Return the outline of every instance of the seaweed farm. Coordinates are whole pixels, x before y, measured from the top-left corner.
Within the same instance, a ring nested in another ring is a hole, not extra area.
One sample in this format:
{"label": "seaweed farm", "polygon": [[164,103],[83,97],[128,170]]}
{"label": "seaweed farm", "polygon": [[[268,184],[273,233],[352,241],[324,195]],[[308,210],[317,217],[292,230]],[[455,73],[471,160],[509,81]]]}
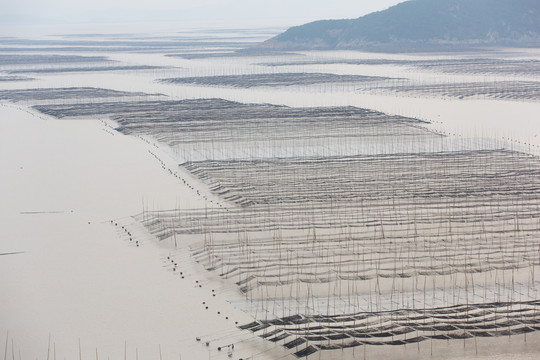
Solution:
{"label": "seaweed farm", "polygon": [[501,81],[497,82],[467,83],[443,84],[415,84],[393,85],[389,86],[384,84],[372,87],[365,86],[357,90],[378,93],[386,92],[389,93],[401,93],[410,96],[419,97],[473,99],[494,99],[507,100],[530,101],[536,101],[540,100],[540,90],[537,82],[517,81]]}
{"label": "seaweed farm", "polygon": [[[540,247],[537,240],[540,230],[538,177],[540,173],[540,161],[535,156],[502,148],[503,144],[478,141],[474,143],[448,141],[448,136],[427,130],[426,124],[412,119],[391,117],[361,109],[346,109],[356,130],[351,141],[379,145],[350,148],[345,135],[327,135],[327,147],[333,147],[332,155],[322,150],[318,155],[260,156],[262,151],[254,150],[231,159],[231,154],[201,161],[184,162],[180,166],[222,201],[197,210],[146,211],[134,217],[162,242],[175,242],[199,237],[201,242],[192,246],[193,258],[208,270],[237,285],[246,300],[238,303],[258,321],[244,327],[271,342],[280,343],[300,358],[316,352],[368,345],[401,345],[435,339],[462,339],[523,334],[535,331],[534,320],[508,321],[515,300],[535,304],[537,269],[540,264]],[[265,148],[280,145],[260,139],[277,133],[280,127],[292,129],[291,125],[275,124],[270,132],[266,127],[246,128],[245,123],[227,123],[227,129],[247,131],[246,138]],[[491,324],[482,319],[480,328],[468,316],[469,312],[487,316]],[[449,324],[440,324],[438,317],[455,310],[456,316]],[[305,143],[313,133],[298,131],[296,142]],[[297,110],[296,120],[320,109],[308,109]],[[220,111],[219,123],[225,122],[227,112]],[[331,124],[336,120],[337,109],[333,110]],[[221,137],[213,134],[214,141],[222,141]],[[324,124],[324,118],[317,118],[317,124]],[[191,146],[203,146],[199,140]],[[423,320],[416,325],[410,319]],[[168,142],[173,146],[183,141]]]}
{"label": "seaweed farm", "polygon": [[81,99],[89,100],[117,98],[120,99],[134,97],[150,97],[151,95],[139,92],[139,93],[119,91],[109,89],[105,89],[86,87],[76,87],[72,88],[54,88],[32,89],[8,90],[4,90],[0,91],[0,100],[5,100],[13,102],[28,102],[35,103],[43,101],[60,101],[63,103],[69,102],[69,100],[75,101]]}
{"label": "seaweed farm", "polygon": [[[229,101],[224,99],[147,100],[126,100],[46,104],[33,106],[41,113],[63,119],[98,117],[113,120],[119,133],[161,143],[180,166],[167,170],[208,202],[205,207],[145,211],[133,217],[163,244],[190,244],[191,257],[208,271],[235,286],[243,298],[230,302],[254,318],[254,322],[239,327],[269,342],[279,344],[296,357],[332,355],[335,350],[371,346],[395,346],[440,340],[455,341],[527,334],[536,331],[540,245],[537,240],[540,233],[540,162],[539,157],[510,148],[505,141],[478,137],[460,138],[432,130],[430,122],[356,107],[294,107]],[[164,83],[225,87],[290,86],[293,74],[172,78]],[[378,88],[379,92],[415,92],[416,96],[447,96],[464,98],[464,91],[479,91],[469,84],[444,84],[444,90],[431,86]],[[297,82],[305,86],[319,82],[362,81],[375,84],[378,78],[306,75]],[[503,98],[494,88],[499,86],[507,94],[512,94],[512,86],[481,84],[486,97]],[[535,83],[514,83],[516,96],[534,93]]]}
{"label": "seaweed farm", "polygon": [[5,75],[1,75],[3,76],[0,76],[0,81],[3,82],[22,81],[28,81],[33,79],[28,77],[22,76]]}
{"label": "seaweed farm", "polygon": [[529,301],[525,302],[502,302],[423,309],[412,309],[372,312],[362,312],[337,316],[293,316],[281,319],[258,321],[243,326],[242,328],[251,331],[272,342],[284,342],[285,347],[291,349],[302,348],[293,354],[298,358],[303,358],[319,351],[332,350],[354,347],[387,345],[392,346],[414,344],[425,341],[442,340],[460,340],[517,335],[525,335],[538,330],[538,301]]}
{"label": "seaweed farm", "polygon": [[343,51],[275,52],[248,48],[274,34],[272,29],[178,32],[167,34],[87,34],[53,35],[37,39],[0,38],[0,114],[6,189],[5,226],[0,228],[1,272],[21,275],[21,290],[5,279],[0,284],[10,300],[0,315],[1,350],[24,359],[78,358],[243,359],[479,359],[535,359],[540,351],[540,133],[537,116],[540,111],[540,71],[537,49],[498,49],[466,52],[408,54]]}
{"label": "seaweed farm", "polygon": [[161,81],[168,83],[215,86],[227,86],[249,88],[253,87],[280,86],[301,86],[330,83],[339,84],[359,84],[372,81],[383,80],[386,78],[363,76],[340,75],[316,73],[312,74],[306,73],[271,73],[269,74],[229,75],[221,76],[189,77],[162,79]]}
{"label": "seaweed farm", "polygon": [[[168,146],[178,162],[212,159],[262,158],[290,156],[355,154],[359,151],[381,152],[391,138],[391,148],[409,152],[414,149],[433,148],[447,142],[442,136],[423,127],[426,123],[416,119],[386,115],[376,111],[351,107],[296,108],[266,104],[245,104],[219,99],[196,99],[175,101],[141,101],[39,105],[34,108],[45,114],[61,118],[97,116],[108,117],[119,125],[117,130],[127,135],[138,136],[148,136]],[[417,142],[407,141],[414,138]]]}
{"label": "seaweed farm", "polygon": [[2,66],[25,65],[53,64],[80,63],[100,63],[110,61],[106,56],[89,56],[67,55],[49,55],[27,54],[0,54],[0,63]]}
{"label": "seaweed farm", "polygon": [[448,74],[485,74],[508,75],[525,75],[537,77],[540,69],[540,61],[536,59],[513,59],[512,56],[506,58],[503,54],[497,54],[496,52],[492,55],[479,57],[475,57],[473,52],[467,56],[449,59],[440,58],[437,54],[433,54],[435,58],[429,59],[399,59],[393,58],[379,59],[331,58],[308,59],[276,61],[270,62],[262,62],[261,65],[273,67],[300,65],[302,66],[323,64],[322,65],[342,64],[355,65],[389,65],[400,66],[423,69],[432,72],[440,72]]}
{"label": "seaweed farm", "polygon": [[150,70],[154,70],[160,67],[143,65],[135,66],[125,66],[117,65],[115,66],[90,66],[68,67],[32,69],[26,69],[12,70],[8,72],[11,74],[15,74],[32,73],[36,74],[41,73],[59,73],[82,72],[87,72],[110,71],[129,71]]}
{"label": "seaweed farm", "polygon": [[182,234],[203,234],[207,240],[194,250],[196,258],[207,268],[235,281],[245,294],[260,287],[314,286],[326,293],[327,288],[318,284],[352,282],[341,286],[349,290],[362,286],[363,281],[376,279],[411,279],[422,276],[441,276],[511,270],[526,268],[530,273],[540,261],[540,250],[534,238],[540,229],[540,220],[537,215],[540,190],[535,181],[540,169],[540,163],[532,157],[505,151],[470,151],[453,153],[368,156],[349,158],[238,162],[217,161],[185,164],[185,168],[208,184],[210,190],[229,203],[237,204],[242,210],[207,209],[198,213],[164,212],[140,214],[140,218],[159,238],[164,239]]}

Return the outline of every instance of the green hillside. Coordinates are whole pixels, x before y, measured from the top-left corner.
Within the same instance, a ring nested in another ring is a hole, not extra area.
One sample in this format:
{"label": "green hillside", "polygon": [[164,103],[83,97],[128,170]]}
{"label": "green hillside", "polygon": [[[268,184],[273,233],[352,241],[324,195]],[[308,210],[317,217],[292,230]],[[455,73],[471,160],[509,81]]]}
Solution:
{"label": "green hillside", "polygon": [[265,42],[262,47],[276,49],[342,49],[381,45],[454,45],[458,44],[477,45],[531,45],[540,44],[540,0],[410,0],[383,11],[372,13],[356,19],[318,21],[291,28],[285,32]]}

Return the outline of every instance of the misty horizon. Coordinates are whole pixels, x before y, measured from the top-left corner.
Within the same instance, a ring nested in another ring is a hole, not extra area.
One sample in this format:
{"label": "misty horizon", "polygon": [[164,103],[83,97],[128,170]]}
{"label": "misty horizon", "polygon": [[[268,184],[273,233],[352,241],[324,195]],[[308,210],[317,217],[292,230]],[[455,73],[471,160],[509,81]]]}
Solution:
{"label": "misty horizon", "polygon": [[199,1],[195,3],[184,1],[159,0],[155,1],[139,0],[131,2],[124,0],[114,2],[99,0],[93,2],[54,0],[45,3],[34,0],[23,0],[18,2],[3,4],[0,18],[3,27],[33,27],[37,28],[54,25],[59,25],[65,28],[73,27],[96,26],[103,24],[110,28],[112,24],[123,24],[129,28],[135,24],[151,24],[149,30],[160,30],[168,24],[170,29],[178,28],[234,28],[257,27],[285,27],[299,25],[306,22],[324,19],[356,18],[375,11],[381,11],[404,0],[391,0],[360,2],[348,0],[339,0],[331,4],[321,1],[307,1],[303,0],[294,2],[279,0],[270,2],[239,0],[219,1],[209,0]]}

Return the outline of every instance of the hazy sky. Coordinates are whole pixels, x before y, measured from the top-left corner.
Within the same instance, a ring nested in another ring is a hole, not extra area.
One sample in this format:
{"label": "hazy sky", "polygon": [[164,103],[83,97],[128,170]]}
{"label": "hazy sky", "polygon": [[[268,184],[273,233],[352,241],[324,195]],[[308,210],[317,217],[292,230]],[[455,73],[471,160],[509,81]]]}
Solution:
{"label": "hazy sky", "polygon": [[319,19],[342,18],[354,18],[371,12],[385,9],[405,0],[209,0],[61,0],[0,0],[0,21],[5,24],[23,24],[66,23],[75,24],[79,23],[120,22],[124,23],[135,22],[185,22],[195,26],[199,24],[203,26],[215,25],[242,26],[288,26]]}

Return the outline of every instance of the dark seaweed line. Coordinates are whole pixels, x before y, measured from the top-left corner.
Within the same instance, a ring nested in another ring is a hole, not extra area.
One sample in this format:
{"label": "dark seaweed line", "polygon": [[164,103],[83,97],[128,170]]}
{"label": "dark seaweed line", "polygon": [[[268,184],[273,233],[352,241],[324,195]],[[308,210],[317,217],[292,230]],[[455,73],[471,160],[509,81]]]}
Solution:
{"label": "dark seaweed line", "polygon": [[[296,349],[294,354],[299,358],[308,356],[318,351],[333,350],[361,346],[392,346],[408,344],[431,340],[468,339],[478,337],[495,337],[519,335],[540,330],[540,304],[538,300],[522,302],[502,302],[461,305],[429,309],[404,309],[380,312],[359,313],[334,316],[317,315],[313,316],[296,315],[270,321],[256,321],[238,327],[243,330],[248,330],[271,342],[281,342],[286,349]],[[300,345],[303,349],[297,350]]]}
{"label": "dark seaweed line", "polygon": [[300,86],[330,83],[340,84],[351,83],[360,83],[385,80],[389,78],[383,77],[379,77],[355,75],[338,75],[327,73],[269,73],[267,74],[224,75],[220,76],[194,77],[173,78],[159,79],[160,82],[176,84],[185,84],[209,86],[227,86],[249,88],[254,87],[277,86]]}

